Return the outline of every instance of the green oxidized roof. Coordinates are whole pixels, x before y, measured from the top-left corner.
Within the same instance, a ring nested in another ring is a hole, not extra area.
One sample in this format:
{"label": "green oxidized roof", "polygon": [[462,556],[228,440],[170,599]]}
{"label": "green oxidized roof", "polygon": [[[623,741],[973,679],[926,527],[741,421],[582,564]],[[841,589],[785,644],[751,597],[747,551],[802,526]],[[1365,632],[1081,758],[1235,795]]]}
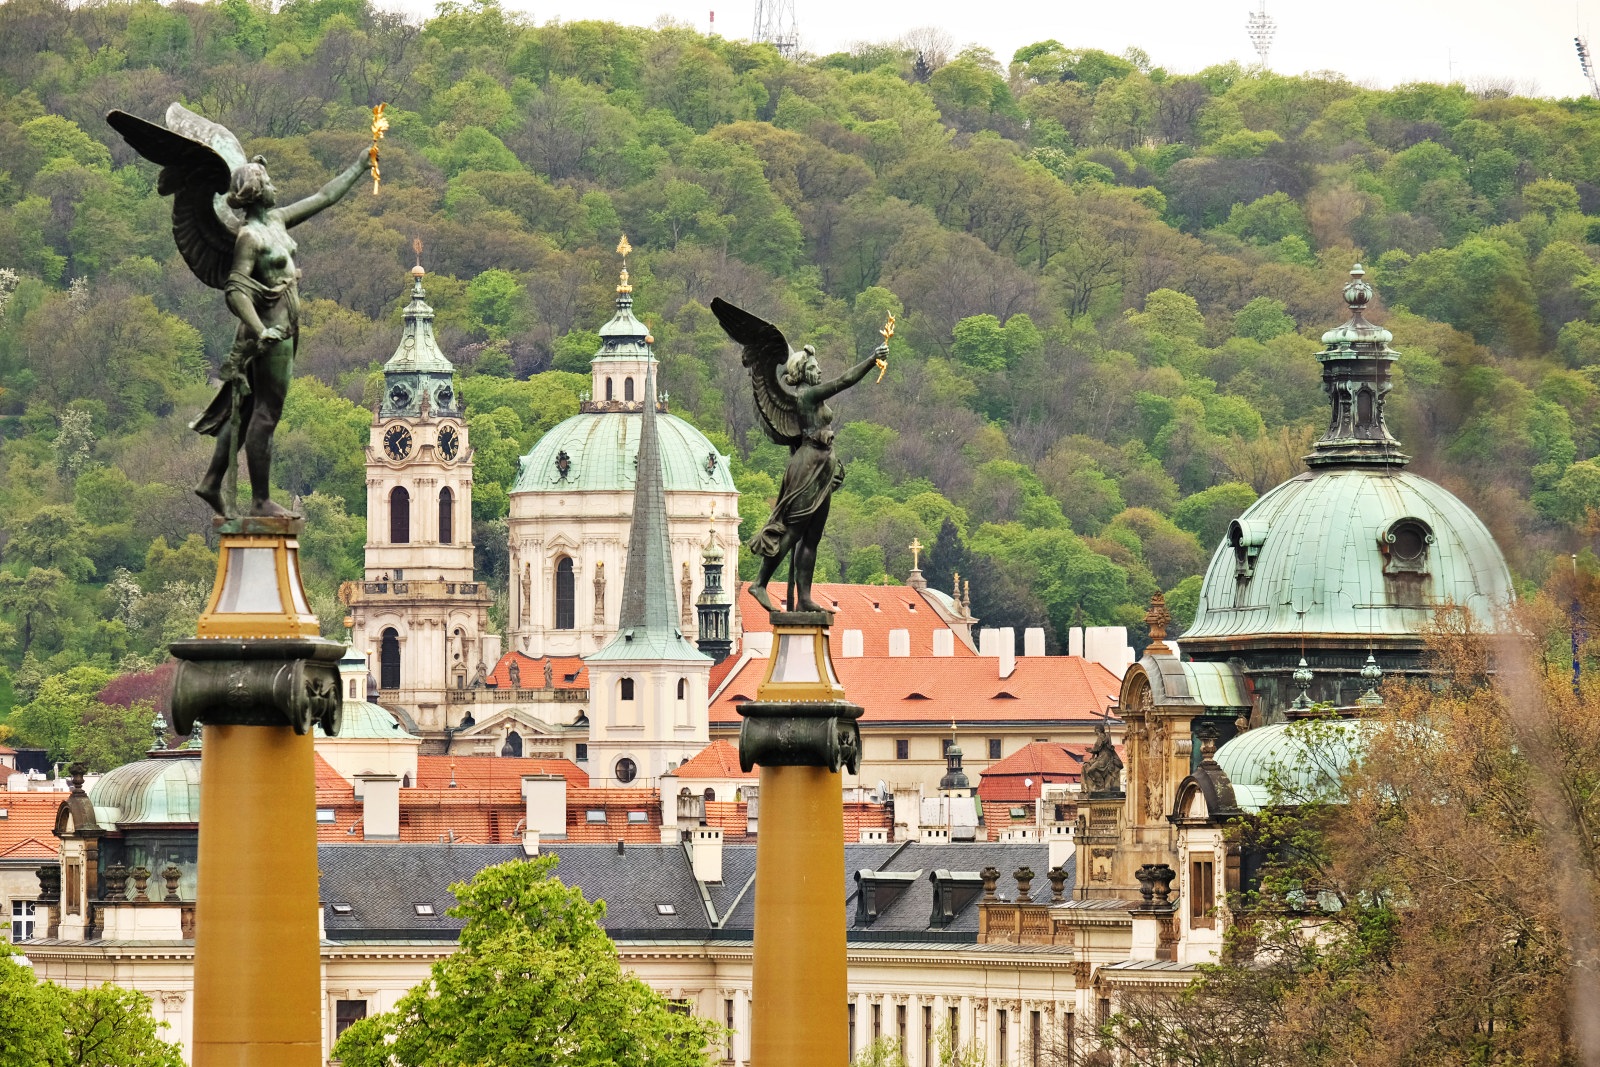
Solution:
{"label": "green oxidized roof", "polygon": [[[1488,529],[1464,503],[1439,485],[1403,470],[1357,467],[1305,473],[1271,490],[1243,513],[1237,525],[1261,538],[1250,578],[1237,578],[1236,550],[1226,541],[1218,547],[1206,572],[1193,625],[1182,636],[1186,647],[1201,638],[1315,634],[1416,636],[1422,632],[1437,607],[1451,601],[1468,609],[1479,626],[1496,630],[1498,613],[1512,602],[1513,590],[1506,564]],[[1401,518],[1421,519],[1435,538],[1426,549],[1421,608],[1393,603],[1379,537]]]}
{"label": "green oxidized roof", "polygon": [[1232,784],[1236,805],[1245,812],[1256,812],[1269,805],[1338,800],[1342,776],[1363,757],[1378,723],[1364,719],[1324,719],[1279,723],[1252,729],[1229,740],[1216,751],[1214,758]]}
{"label": "green oxidized roof", "polygon": [[98,821],[104,827],[159,823],[197,823],[199,817],[201,760],[197,752],[190,755],[145,760],[117,767],[100,777],[88,792]]}
{"label": "green oxidized roof", "polygon": [[[346,700],[342,706],[342,718],[336,740],[408,738],[412,736],[389,710],[373,702]],[[314,736],[322,740],[328,736],[317,725]]]}
{"label": "green oxidized roof", "polygon": [[[642,424],[638,411],[575,414],[544,435],[521,461],[521,470],[511,492],[633,491]],[[720,454],[701,432],[677,416],[662,413],[657,420],[665,491],[735,492],[727,456]],[[569,467],[563,478],[556,461],[564,451]]]}

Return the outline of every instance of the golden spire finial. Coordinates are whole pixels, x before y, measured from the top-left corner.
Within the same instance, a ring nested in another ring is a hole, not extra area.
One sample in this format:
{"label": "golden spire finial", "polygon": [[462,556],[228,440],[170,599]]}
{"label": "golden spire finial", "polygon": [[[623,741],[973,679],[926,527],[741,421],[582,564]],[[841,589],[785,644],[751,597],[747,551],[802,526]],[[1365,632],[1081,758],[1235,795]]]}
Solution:
{"label": "golden spire finial", "polygon": [[920,553],[924,548],[919,538],[914,537],[908,548],[913,552],[913,570],[919,569],[920,563],[919,559]]}
{"label": "golden spire finial", "polygon": [[617,288],[617,293],[630,293],[632,289],[629,279],[629,273],[627,269],[627,257],[633,249],[625,234],[623,234],[616,249],[617,253],[622,256],[623,263]]}

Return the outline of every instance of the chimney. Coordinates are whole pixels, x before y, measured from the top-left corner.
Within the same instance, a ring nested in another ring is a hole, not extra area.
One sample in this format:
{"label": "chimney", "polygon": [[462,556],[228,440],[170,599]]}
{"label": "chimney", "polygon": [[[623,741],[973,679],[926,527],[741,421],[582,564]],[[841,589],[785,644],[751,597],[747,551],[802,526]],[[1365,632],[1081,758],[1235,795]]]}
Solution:
{"label": "chimney", "polygon": [[525,856],[531,857],[539,854],[539,833],[535,830],[524,829],[521,842]]}
{"label": "chimney", "polygon": [[400,777],[392,774],[359,774],[355,777],[361,788],[363,839],[370,841],[399,841],[399,801]]}
{"label": "chimney", "polygon": [[524,849],[528,847],[528,836],[532,835],[535,850],[539,839],[566,839],[566,816],[567,782],[563,776],[552,774],[530,774],[522,776],[521,790],[525,805]]}
{"label": "chimney", "polygon": [[891,629],[888,635],[888,653],[889,657],[906,658],[910,656],[910,634],[908,629]]}
{"label": "chimney", "polygon": [[1009,678],[1015,670],[1015,633],[1014,628],[1006,627],[1000,629],[997,649],[999,678],[1004,679]]}
{"label": "chimney", "polygon": [[691,863],[695,879],[700,882],[720,884],[723,879],[722,859],[723,835],[720,827],[700,826],[693,830],[690,837]]}
{"label": "chimney", "polygon": [[949,629],[934,630],[932,636],[932,654],[936,657],[954,657],[954,641],[955,635],[953,631]]}
{"label": "chimney", "polygon": [[997,657],[999,653],[999,634],[997,630],[988,627],[979,629],[979,655],[986,657]]}
{"label": "chimney", "polygon": [[1046,656],[1045,634],[1043,628],[1037,627],[1029,627],[1024,630],[1024,655],[1029,658]]}
{"label": "chimney", "polygon": [[1070,627],[1069,634],[1068,656],[1084,657],[1084,631],[1082,627]]}
{"label": "chimney", "polygon": [[[502,655],[502,637],[498,634],[486,634],[480,636],[481,658],[487,669],[492,671],[498,663]],[[468,664],[469,673],[476,670],[476,664]]]}

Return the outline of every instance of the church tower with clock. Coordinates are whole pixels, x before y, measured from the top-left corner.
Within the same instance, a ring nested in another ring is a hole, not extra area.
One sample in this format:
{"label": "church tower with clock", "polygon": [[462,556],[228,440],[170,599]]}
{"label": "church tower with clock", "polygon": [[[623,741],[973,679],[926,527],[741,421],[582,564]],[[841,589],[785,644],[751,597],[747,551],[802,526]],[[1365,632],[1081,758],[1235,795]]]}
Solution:
{"label": "church tower with clock", "polygon": [[460,726],[451,710],[450,693],[464,691],[479,671],[491,668],[499,657],[499,637],[488,634],[489,591],[475,579],[471,521],[473,474],[472,454],[460,399],[453,386],[453,366],[438,347],[433,330],[434,310],[426,303],[421,264],[412,269],[412,292],[399,345],[384,367],[384,392],[373,421],[367,455],[367,534],[364,581],[346,583],[342,594],[350,610],[353,648],[365,654],[379,682],[381,703],[398,705],[413,716],[425,739],[446,737],[446,727]]}

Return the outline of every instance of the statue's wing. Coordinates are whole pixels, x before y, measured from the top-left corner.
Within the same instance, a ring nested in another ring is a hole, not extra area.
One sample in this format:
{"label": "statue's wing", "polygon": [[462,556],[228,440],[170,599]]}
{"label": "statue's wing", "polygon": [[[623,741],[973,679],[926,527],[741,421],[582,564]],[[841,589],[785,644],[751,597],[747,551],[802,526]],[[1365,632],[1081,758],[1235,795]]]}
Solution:
{"label": "statue's wing", "polygon": [[239,220],[219,199],[228,190],[232,170],[245,162],[241,146],[231,132],[174,104],[168,113],[168,123],[178,122],[178,129],[168,129],[118,110],[107,114],[107,121],[141,155],[162,167],[157,186],[159,194],[173,196],[173,232],[176,244],[193,273],[209,287],[224,289],[232,264]]}
{"label": "statue's wing", "polygon": [[790,355],[789,343],[777,327],[719,298],[713,298],[711,309],[730,338],[742,346],[742,363],[750,371],[755,403],[768,437],[776,443],[792,447],[800,443],[802,435],[802,423],[795,399],[780,379],[781,370]]}

